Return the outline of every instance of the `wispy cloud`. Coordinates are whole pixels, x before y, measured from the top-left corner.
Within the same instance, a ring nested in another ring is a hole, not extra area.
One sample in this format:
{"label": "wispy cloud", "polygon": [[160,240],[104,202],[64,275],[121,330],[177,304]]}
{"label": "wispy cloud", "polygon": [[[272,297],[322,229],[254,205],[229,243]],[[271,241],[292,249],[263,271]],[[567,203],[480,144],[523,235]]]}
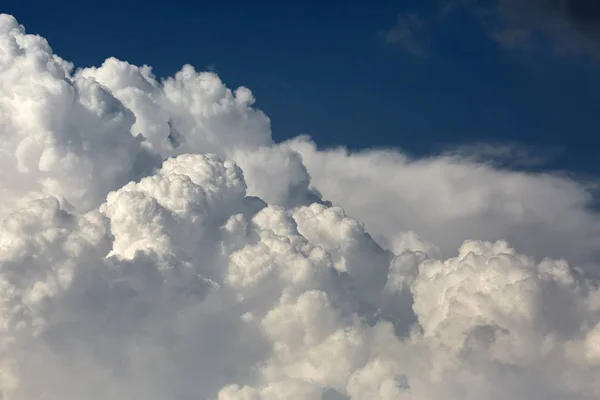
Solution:
{"label": "wispy cloud", "polygon": [[524,49],[529,48],[532,42],[532,34],[529,30],[521,28],[515,27],[506,27],[491,33],[491,36],[495,39],[504,47],[510,49]]}
{"label": "wispy cloud", "polygon": [[427,36],[428,34],[426,24],[415,14],[410,14],[406,15],[399,15],[396,24],[386,31],[381,33],[382,38],[386,43],[396,45],[403,48],[410,53],[417,56],[426,56],[428,52],[428,40]]}
{"label": "wispy cloud", "polygon": [[538,146],[529,146],[521,144],[506,142],[478,142],[449,147],[442,149],[442,156],[457,157],[463,160],[467,160],[492,166],[506,168],[528,168],[539,167],[547,165],[559,157],[563,150],[560,148],[550,148]]}
{"label": "wispy cloud", "polygon": [[461,5],[466,7],[475,13],[484,23],[489,31],[491,37],[497,40],[503,46],[510,49],[525,48],[532,43],[532,39],[536,34],[554,41],[557,50],[564,54],[576,52],[590,54],[596,57],[600,57],[600,1],[594,0],[537,0],[533,1],[511,0],[452,0],[447,3],[445,9],[452,10]]}

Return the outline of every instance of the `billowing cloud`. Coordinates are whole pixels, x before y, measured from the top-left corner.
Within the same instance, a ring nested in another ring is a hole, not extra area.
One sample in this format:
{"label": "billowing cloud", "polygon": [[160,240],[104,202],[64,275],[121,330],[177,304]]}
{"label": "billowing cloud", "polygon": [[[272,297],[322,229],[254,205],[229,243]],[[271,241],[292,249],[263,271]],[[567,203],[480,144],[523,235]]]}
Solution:
{"label": "billowing cloud", "polygon": [[282,144],[299,152],[311,176],[312,182],[328,200],[340,205],[352,216],[365,223],[369,231],[387,248],[392,248],[399,235],[406,238],[405,231],[414,231],[440,248],[445,256],[450,256],[463,241],[472,238],[495,241],[505,239],[514,244],[519,250],[537,257],[567,258],[583,264],[594,263],[599,260],[600,222],[597,214],[591,210],[593,196],[585,185],[562,176],[500,170],[456,155],[450,155],[426,159],[411,159],[395,151],[369,151],[350,153],[344,149],[317,150],[315,144],[305,138],[298,138]]}
{"label": "billowing cloud", "polygon": [[184,67],[175,77],[158,82],[149,69],[109,58],[100,68],[77,69],[55,55],[41,37],[30,35],[9,15],[0,15],[0,134],[2,138],[2,226],[0,230],[0,394],[5,400],[204,399],[236,400],[381,399],[597,399],[600,395],[600,288],[591,266],[597,264],[598,216],[587,208],[592,197],[583,185],[564,177],[506,171],[454,155],[414,161],[394,151],[351,154],[343,150],[320,151],[305,137],[278,144],[271,141],[268,117],[252,107],[253,97],[248,89],[229,90],[215,75]]}
{"label": "billowing cloud", "polygon": [[78,208],[89,209],[97,205],[106,192],[140,176],[153,168],[157,160],[143,148],[140,138],[127,134],[135,120],[135,115],[113,96],[111,92],[94,80],[88,79],[70,79],[72,65],[53,54],[46,41],[39,36],[27,35],[12,17],[1,15],[0,20],[0,34],[2,38],[2,61],[0,88],[0,110],[2,143],[0,144],[3,193],[1,214],[5,216],[8,207],[26,194],[50,194]]}
{"label": "billowing cloud", "polygon": [[153,75],[150,66],[138,67],[110,57],[100,68],[85,68],[77,71],[75,77],[92,78],[109,89],[114,96],[136,115],[135,123],[130,129],[134,136],[140,133],[147,139],[150,148],[163,155],[170,155],[201,151],[223,155],[235,148],[245,148],[271,143],[270,121],[262,112],[251,107],[255,100],[251,91],[243,86],[233,91],[226,87],[216,74],[209,72],[196,72],[192,66],[186,65],[173,77],[159,83]]}

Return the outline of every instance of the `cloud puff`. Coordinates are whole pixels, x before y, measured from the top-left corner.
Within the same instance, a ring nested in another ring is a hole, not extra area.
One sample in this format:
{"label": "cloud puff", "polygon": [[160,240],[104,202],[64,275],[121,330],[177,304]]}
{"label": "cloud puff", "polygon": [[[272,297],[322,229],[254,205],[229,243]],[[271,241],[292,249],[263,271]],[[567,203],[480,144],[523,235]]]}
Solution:
{"label": "cloud puff", "polygon": [[49,194],[59,197],[76,208],[86,210],[97,206],[108,190],[117,188],[131,179],[135,179],[153,168],[158,161],[144,149],[139,138],[127,134],[135,120],[134,114],[115,98],[113,94],[94,80],[70,77],[72,66],[52,53],[46,41],[42,37],[25,34],[24,30],[11,16],[1,15],[0,28],[2,54],[0,116],[2,123],[0,127],[2,163],[1,168],[4,193],[0,211],[3,215],[20,198],[28,193]]}
{"label": "cloud puff", "polygon": [[76,72],[77,77],[92,78],[110,90],[119,101],[136,115],[136,122],[131,128],[132,135],[140,133],[146,138],[151,149],[165,156],[193,152],[210,152],[223,156],[228,151],[268,144],[271,142],[270,121],[262,112],[251,107],[255,100],[251,90],[241,87],[233,91],[226,87],[215,73],[207,72],[196,72],[192,66],[186,64],[175,76],[158,83],[149,66],[138,67],[114,58],[108,58],[100,68],[85,68]]}
{"label": "cloud puff", "polygon": [[235,150],[231,155],[242,169],[249,185],[249,194],[259,196],[270,204],[291,208],[302,205],[309,205],[315,202],[323,202],[321,193],[311,185],[310,176],[299,154],[288,147],[280,146],[263,146],[249,151],[241,149]]}
{"label": "cloud puff", "polygon": [[190,66],[159,84],[148,69],[109,58],[102,67],[73,71],[71,65],[54,55],[43,38],[26,34],[13,18],[0,15],[0,131],[3,136],[3,220],[0,234],[0,392],[4,400],[63,399],[218,399],[223,400],[328,399],[598,399],[600,289],[589,265],[597,261],[598,219],[587,207],[591,194],[580,184],[566,178],[504,171],[455,156],[413,161],[393,151],[351,154],[343,150],[320,151],[306,137],[279,144],[271,142],[268,119],[252,106],[253,97],[247,89],[228,90],[214,74],[196,73]]}

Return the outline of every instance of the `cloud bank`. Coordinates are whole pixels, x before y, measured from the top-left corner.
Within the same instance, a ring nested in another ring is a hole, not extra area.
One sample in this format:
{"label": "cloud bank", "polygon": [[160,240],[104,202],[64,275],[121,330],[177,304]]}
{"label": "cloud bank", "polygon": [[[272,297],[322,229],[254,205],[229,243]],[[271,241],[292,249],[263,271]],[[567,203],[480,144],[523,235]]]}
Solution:
{"label": "cloud bank", "polygon": [[600,395],[600,292],[596,270],[600,234],[597,214],[589,208],[593,197],[585,185],[564,177],[502,170],[458,155],[414,160],[394,150],[350,153],[343,149],[320,150],[306,136],[274,144],[268,118],[253,106],[254,98],[249,88],[228,89],[217,76],[185,66],[174,77],[159,81],[148,66],[139,67],[111,58],[100,67],[79,69],[54,54],[44,38],[27,34],[12,16],[0,15],[0,43],[1,227],[0,243],[0,394],[7,400],[144,399],[152,400],[397,399],[597,399]]}

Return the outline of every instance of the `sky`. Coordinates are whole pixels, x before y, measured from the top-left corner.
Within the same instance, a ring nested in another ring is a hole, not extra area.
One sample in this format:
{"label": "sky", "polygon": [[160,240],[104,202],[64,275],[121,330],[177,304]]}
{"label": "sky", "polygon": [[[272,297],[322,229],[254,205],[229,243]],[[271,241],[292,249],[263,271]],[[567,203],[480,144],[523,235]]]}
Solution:
{"label": "sky", "polygon": [[[502,147],[520,145],[528,158],[518,167],[559,169],[594,175],[600,173],[597,157],[600,78],[598,59],[598,8],[592,0],[557,2],[538,0],[528,9],[513,1],[418,1],[240,2],[236,1],[216,2],[147,1],[74,3],[69,1],[54,3],[26,0],[5,4],[3,10],[16,16],[29,30],[48,38],[54,50],[80,67],[96,65],[111,55],[138,65],[150,64],[158,76],[167,78],[187,62],[200,69],[211,69],[232,86],[244,85],[254,90],[259,106],[271,118],[274,138],[279,141],[307,133],[322,146],[343,145],[353,149],[376,147],[397,147],[416,155],[432,154],[486,143]],[[589,8],[588,28],[581,28],[569,13],[552,4],[569,3]],[[565,29],[553,28],[562,23],[572,24]]]}
{"label": "sky", "polygon": [[376,7],[345,3],[316,7],[221,4],[193,9],[161,4],[128,2],[127,9],[105,2],[90,5],[19,3],[0,15],[0,397],[4,400],[595,400],[600,398],[600,222],[593,138],[600,11],[597,1],[573,0],[455,0]]}

